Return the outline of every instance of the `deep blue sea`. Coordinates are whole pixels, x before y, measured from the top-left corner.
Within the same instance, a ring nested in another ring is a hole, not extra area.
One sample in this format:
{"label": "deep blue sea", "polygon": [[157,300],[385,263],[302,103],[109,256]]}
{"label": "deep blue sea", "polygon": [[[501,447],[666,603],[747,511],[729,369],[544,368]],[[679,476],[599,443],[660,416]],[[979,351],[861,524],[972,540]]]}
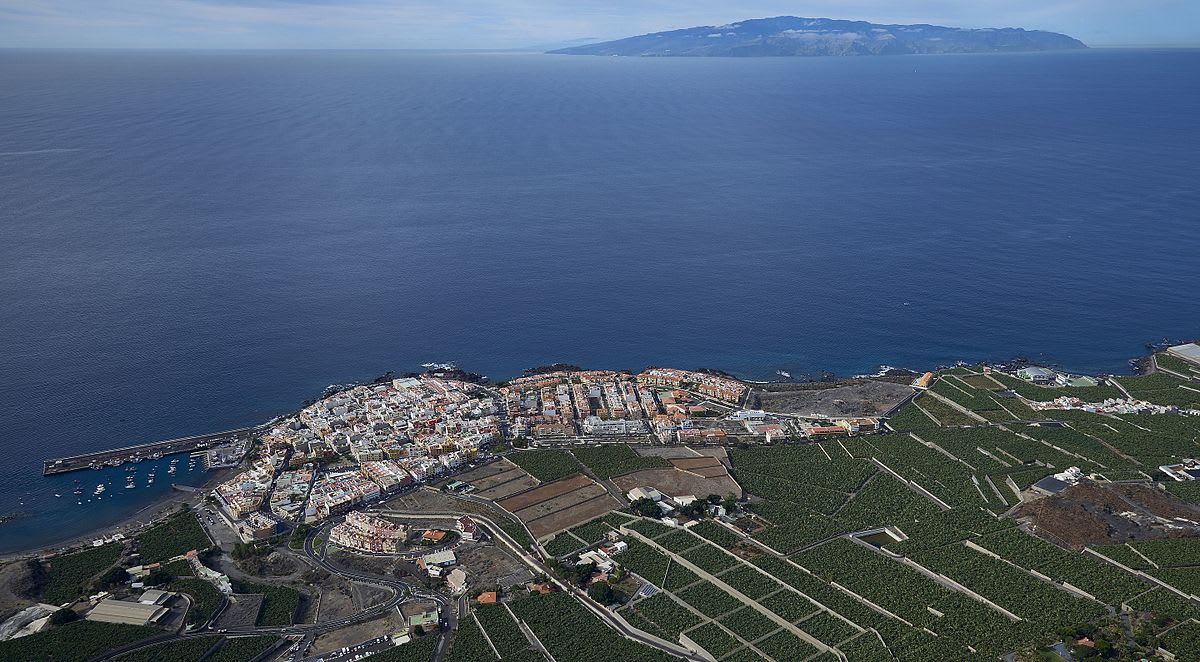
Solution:
{"label": "deep blue sea", "polygon": [[94,483],[94,472],[42,479],[42,458],[256,423],[294,408],[329,385],[446,360],[499,379],[549,361],[634,370],[650,364],[721,368],[746,377],[873,371],[881,363],[921,369],[960,360],[1040,357],[1077,371],[1123,371],[1148,341],[1200,335],[1200,51],[1094,51],[1057,54],[790,59],[627,59],[515,54],[366,52],[0,52],[0,511],[36,514],[0,527],[0,551],[47,544],[117,520],[156,498],[144,487],[81,506],[68,497],[72,479]]}

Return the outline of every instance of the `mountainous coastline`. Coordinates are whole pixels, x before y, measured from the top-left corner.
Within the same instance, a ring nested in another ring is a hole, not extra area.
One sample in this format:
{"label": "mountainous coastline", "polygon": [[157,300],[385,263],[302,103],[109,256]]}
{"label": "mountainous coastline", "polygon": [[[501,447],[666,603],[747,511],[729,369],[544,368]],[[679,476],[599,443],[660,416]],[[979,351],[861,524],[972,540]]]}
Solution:
{"label": "mountainous coastline", "polygon": [[886,25],[857,21],[784,16],[749,20],[722,26],[704,26],[654,33],[611,41],[570,47],[549,51],[555,54],[678,57],[846,56],[916,54],[1013,52],[1083,49],[1088,47],[1075,38],[1059,33],[1018,28],[967,29],[922,24],[912,25]]}

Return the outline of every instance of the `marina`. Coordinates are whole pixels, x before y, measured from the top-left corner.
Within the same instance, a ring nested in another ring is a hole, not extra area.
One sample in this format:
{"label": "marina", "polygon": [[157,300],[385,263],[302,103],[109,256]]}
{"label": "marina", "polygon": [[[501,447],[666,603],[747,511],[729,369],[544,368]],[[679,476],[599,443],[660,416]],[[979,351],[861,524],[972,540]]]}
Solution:
{"label": "marina", "polygon": [[86,469],[100,469],[106,467],[118,467],[124,464],[134,464],[149,460],[157,460],[166,455],[207,449],[211,447],[233,442],[248,440],[257,428],[252,426],[238,429],[208,434],[180,438],[60,458],[52,458],[44,461],[42,474],[46,476]]}

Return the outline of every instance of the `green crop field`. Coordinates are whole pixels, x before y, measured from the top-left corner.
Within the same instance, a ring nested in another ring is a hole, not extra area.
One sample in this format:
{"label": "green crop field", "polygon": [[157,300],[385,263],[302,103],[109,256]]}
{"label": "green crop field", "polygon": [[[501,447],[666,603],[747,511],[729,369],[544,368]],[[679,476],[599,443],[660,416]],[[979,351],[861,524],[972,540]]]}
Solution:
{"label": "green crop field", "polygon": [[509,453],[506,457],[535,478],[543,482],[551,482],[582,472],[579,464],[568,451],[560,450],[532,450]]}
{"label": "green crop field", "polygon": [[[537,595],[514,601],[510,605],[514,613],[527,624],[554,658],[559,662],[610,662],[614,660],[636,660],[650,662],[666,662],[675,658],[664,653],[626,639],[603,624],[572,597],[561,593],[552,593],[547,595]],[[563,627],[563,623],[569,623],[571,627]]]}
{"label": "green crop field", "polygon": [[138,535],[135,539],[136,549],[140,556],[140,562],[144,564],[163,562],[192,550],[203,550],[210,546],[211,542],[193,512],[188,511],[174,514],[164,522],[157,525]]}
{"label": "green crop field", "polygon": [[574,455],[580,462],[594,473],[596,477],[602,480],[646,469],[671,468],[670,462],[660,457],[654,456],[641,456],[628,446],[624,445],[607,445],[597,447],[577,448],[572,451]]}
{"label": "green crop field", "polygon": [[202,658],[219,643],[222,637],[217,635],[168,642],[160,644],[124,655],[117,658],[120,662],[159,662],[166,659],[172,662],[197,662]]}
{"label": "green crop field", "polygon": [[198,626],[206,622],[213,616],[226,598],[210,582],[197,578],[187,578],[174,580],[167,586],[168,590],[187,594],[192,600],[192,605],[187,614],[187,622],[189,626]]}
{"label": "green crop field", "polygon": [[244,662],[251,660],[265,652],[279,640],[273,636],[252,636],[244,637],[228,638],[212,656],[206,658],[204,662]]}
{"label": "green crop field", "polygon": [[21,638],[0,642],[0,660],[28,662],[84,662],[98,656],[104,652],[125,646],[161,633],[157,628],[89,621],[78,621],[46,630]]}
{"label": "green crop field", "polygon": [[86,594],[89,588],[88,584],[92,579],[115,564],[121,553],[122,545],[115,543],[105,545],[51,558],[42,562],[45,572],[42,588],[42,600],[50,604],[57,605],[69,602]]}

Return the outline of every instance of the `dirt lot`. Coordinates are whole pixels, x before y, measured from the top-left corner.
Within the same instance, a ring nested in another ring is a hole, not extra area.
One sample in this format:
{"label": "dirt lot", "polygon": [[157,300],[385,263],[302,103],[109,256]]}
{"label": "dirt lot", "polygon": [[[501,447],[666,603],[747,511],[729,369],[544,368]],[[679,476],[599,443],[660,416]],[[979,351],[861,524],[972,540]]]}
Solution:
{"label": "dirt lot", "polygon": [[[1184,535],[1200,535],[1200,525],[1182,531],[1177,528],[1167,529],[1166,520],[1178,517],[1200,522],[1200,507],[1185,503],[1149,485],[1125,484],[1113,485],[1084,481],[1055,495],[1028,502],[1017,511],[1017,517],[1033,525],[1035,532],[1053,541],[1075,548],[1092,545],[1121,543],[1130,540],[1142,540]],[[1184,523],[1173,519],[1172,524],[1177,527]]]}
{"label": "dirt lot", "polygon": [[362,555],[338,549],[329,555],[329,560],[338,567],[348,570],[386,576],[392,576],[397,565],[397,559],[392,558]]}
{"label": "dirt lot", "polygon": [[654,487],[663,493],[672,496],[694,495],[702,498],[710,494],[717,494],[723,496],[730,494],[741,495],[741,488],[724,470],[718,476],[706,478],[691,472],[674,469],[654,469],[641,471],[614,478],[611,480],[621,490],[626,493],[635,487],[644,486]]}
{"label": "dirt lot", "polygon": [[458,479],[475,486],[475,495],[494,500],[502,499],[508,496],[538,486],[540,482],[506,459],[502,459],[459,476]]}
{"label": "dirt lot", "polygon": [[582,488],[590,484],[595,484],[591,479],[583,475],[576,475],[543,486],[497,502],[504,509],[514,513],[529,507],[533,505]]}
{"label": "dirt lot", "polygon": [[671,464],[677,469],[691,473],[703,478],[717,478],[728,475],[727,469],[718,458],[709,456],[698,458],[674,459],[670,460]]}
{"label": "dirt lot", "polygon": [[538,486],[540,482],[522,470],[515,470],[497,476],[493,479],[503,479],[493,483],[487,489],[477,488],[475,494],[488,499],[497,500]]}
{"label": "dirt lot", "polygon": [[500,459],[457,476],[456,479],[460,481],[473,484],[481,480],[491,476],[518,468],[516,465],[506,459]]}
{"label": "dirt lot", "polygon": [[550,534],[564,530],[594,519],[611,511],[620,508],[622,504],[604,490],[601,494],[587,501],[556,512],[532,522],[526,522],[532,535],[539,540]]}
{"label": "dirt lot", "polygon": [[521,563],[494,545],[474,545],[462,548],[458,552],[459,565],[467,572],[474,587],[482,589],[496,587],[505,588],[514,584],[525,582],[532,578],[532,573]]}
{"label": "dirt lot", "polygon": [[[432,512],[460,512],[481,514],[495,521],[513,518],[510,514],[493,505],[487,505],[472,501],[466,501],[452,497],[435,489],[430,488],[417,491],[402,497],[394,497],[382,505],[386,508],[391,509],[425,513]],[[400,520],[404,518],[397,516]]]}
{"label": "dirt lot", "polygon": [[373,620],[347,627],[322,635],[315,640],[311,655],[317,655],[351,645],[377,637],[388,635],[407,630],[407,623],[403,616],[394,609],[388,611],[382,616]]}
{"label": "dirt lot", "polygon": [[25,597],[24,592],[32,587],[32,579],[29,571],[24,561],[14,561],[0,568],[0,619],[5,619],[20,610],[31,605],[33,601]]}
{"label": "dirt lot", "polygon": [[695,458],[703,455],[690,447],[682,446],[637,446],[632,448],[635,452],[642,456],[650,456],[661,457],[666,459],[689,458]]}
{"label": "dirt lot", "polygon": [[771,386],[770,390],[756,389],[751,396],[752,407],[774,412],[836,417],[859,416],[876,416],[887,412],[913,392],[910,386],[880,381],[862,380],[844,383],[826,388],[809,388],[794,390],[778,390],[788,385]]}
{"label": "dirt lot", "polygon": [[599,484],[590,481],[578,489],[533,503],[523,509],[512,512],[525,521],[529,522],[561,510],[569,508],[606,493],[605,489]]}

